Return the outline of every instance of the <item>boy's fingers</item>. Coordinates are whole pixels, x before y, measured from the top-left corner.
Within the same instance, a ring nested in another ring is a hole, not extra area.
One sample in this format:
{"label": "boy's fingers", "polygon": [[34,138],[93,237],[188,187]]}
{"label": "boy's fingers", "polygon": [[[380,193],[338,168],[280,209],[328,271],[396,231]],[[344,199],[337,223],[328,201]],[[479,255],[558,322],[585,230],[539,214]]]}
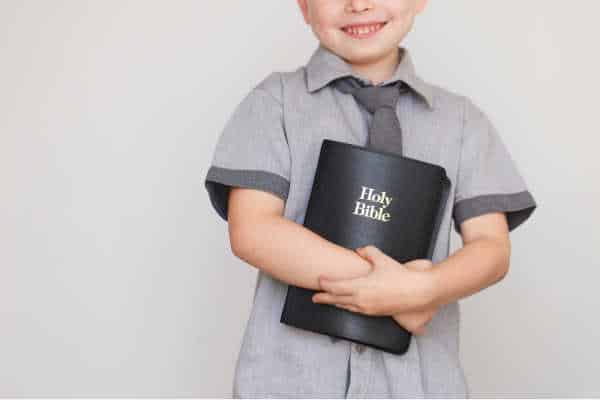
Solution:
{"label": "boy's fingers", "polygon": [[374,263],[382,254],[381,250],[379,250],[376,246],[372,245],[368,245],[360,248],[357,248],[356,251],[360,256],[368,260],[369,262]]}
{"label": "boy's fingers", "polygon": [[357,308],[357,307],[350,305],[335,304],[336,307],[346,309],[353,312],[360,313],[360,309]]}
{"label": "boy's fingers", "polygon": [[367,253],[365,252],[365,248],[363,247],[359,248],[358,247],[355,251],[358,255],[367,261],[368,261],[372,268],[374,265],[374,261],[371,256]]}
{"label": "boy's fingers", "polygon": [[400,263],[377,247],[373,245],[369,245],[364,247],[355,249],[360,256],[368,261],[374,268],[389,265],[398,264],[403,265],[405,264]]}
{"label": "boy's fingers", "polygon": [[327,293],[318,293],[313,296],[313,301],[320,303],[332,304],[355,305],[354,302],[353,296],[349,295],[334,295]]}
{"label": "boy's fingers", "polygon": [[348,279],[335,281],[332,281],[322,278],[320,280],[320,286],[323,290],[336,295],[349,295],[353,294],[360,285],[363,278]]}

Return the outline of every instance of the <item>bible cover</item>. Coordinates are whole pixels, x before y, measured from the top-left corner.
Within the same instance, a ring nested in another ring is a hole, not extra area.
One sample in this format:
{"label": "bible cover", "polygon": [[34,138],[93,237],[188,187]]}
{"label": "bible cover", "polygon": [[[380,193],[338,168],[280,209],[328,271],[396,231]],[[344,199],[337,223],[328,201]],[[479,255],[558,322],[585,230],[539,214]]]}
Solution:
{"label": "bible cover", "polygon": [[[303,225],[329,241],[352,250],[372,244],[397,261],[402,263],[419,258],[431,259],[443,213],[450,189],[450,182],[443,167],[392,153],[328,139],[323,139],[312,188]],[[312,303],[312,296],[318,292],[289,284],[280,322],[303,329],[336,337],[371,346],[390,353],[403,354],[408,350],[412,334],[402,327],[390,316],[369,316],[326,304]]]}

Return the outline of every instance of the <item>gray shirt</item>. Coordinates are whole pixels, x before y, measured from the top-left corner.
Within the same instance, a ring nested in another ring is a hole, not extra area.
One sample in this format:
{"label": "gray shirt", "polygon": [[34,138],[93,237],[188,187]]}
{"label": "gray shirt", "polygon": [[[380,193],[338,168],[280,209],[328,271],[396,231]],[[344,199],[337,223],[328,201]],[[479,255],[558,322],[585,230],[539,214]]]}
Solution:
{"label": "gray shirt", "polygon": [[[371,347],[293,327],[279,322],[288,285],[259,270],[252,307],[237,360],[233,385],[233,397],[325,397],[329,398],[380,397],[469,397],[469,392],[459,355],[459,303],[455,302],[443,306],[429,323],[425,335],[413,335],[408,351],[402,355],[391,354]],[[349,63],[319,44],[306,65],[291,71],[273,72],[254,87],[236,107],[218,139],[205,183],[213,207],[222,219],[227,220],[227,195],[231,186],[254,188],[273,193],[285,201],[284,217],[303,224],[322,140],[326,138],[365,146],[371,115],[350,96],[328,84],[334,79],[350,75],[369,83],[353,73]],[[444,166],[451,181],[450,197],[444,212],[432,260],[435,264],[448,257],[451,226],[459,233],[461,221],[489,212],[505,211],[511,232],[528,218],[537,206],[500,136],[484,113],[467,98],[426,82],[416,76],[408,49],[399,46],[401,60],[393,76],[382,84],[402,79],[411,89],[409,95],[402,96],[396,110],[402,126],[404,156]]]}

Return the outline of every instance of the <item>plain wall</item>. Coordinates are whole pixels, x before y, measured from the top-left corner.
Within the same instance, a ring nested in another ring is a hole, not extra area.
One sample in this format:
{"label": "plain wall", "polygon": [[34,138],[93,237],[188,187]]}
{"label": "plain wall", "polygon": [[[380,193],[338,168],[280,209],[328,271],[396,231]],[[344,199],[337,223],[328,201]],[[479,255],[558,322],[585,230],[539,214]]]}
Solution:
{"label": "plain wall", "polygon": [[[203,184],[217,138],[236,105],[249,90],[273,70],[291,70],[306,63],[317,43],[293,0],[230,1],[168,0],[1,0],[0,13],[0,396],[162,396],[229,397],[233,372],[253,294],[256,270],[230,253],[226,224],[213,211]],[[598,282],[600,275],[598,223],[600,219],[598,98],[600,61],[597,49],[599,2],[432,0],[406,41],[419,73],[429,81],[470,97],[492,118],[539,205],[532,218],[511,234],[513,250],[509,275],[497,285],[461,301],[461,356],[473,396],[600,396],[600,334]],[[453,232],[453,251],[460,245],[460,237]]]}

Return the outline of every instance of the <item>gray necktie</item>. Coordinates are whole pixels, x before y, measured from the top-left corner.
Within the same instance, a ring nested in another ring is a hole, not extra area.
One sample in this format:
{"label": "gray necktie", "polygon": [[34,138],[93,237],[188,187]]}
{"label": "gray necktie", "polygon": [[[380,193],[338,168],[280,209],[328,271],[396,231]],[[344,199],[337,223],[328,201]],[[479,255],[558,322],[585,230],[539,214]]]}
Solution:
{"label": "gray necktie", "polygon": [[345,77],[334,82],[335,87],[344,93],[352,94],[358,103],[365,107],[373,116],[369,131],[366,147],[381,150],[392,152],[402,155],[402,139],[401,128],[396,113],[396,105],[400,95],[407,91],[407,87],[402,81],[398,81],[382,86],[365,85],[357,79],[353,77]]}

